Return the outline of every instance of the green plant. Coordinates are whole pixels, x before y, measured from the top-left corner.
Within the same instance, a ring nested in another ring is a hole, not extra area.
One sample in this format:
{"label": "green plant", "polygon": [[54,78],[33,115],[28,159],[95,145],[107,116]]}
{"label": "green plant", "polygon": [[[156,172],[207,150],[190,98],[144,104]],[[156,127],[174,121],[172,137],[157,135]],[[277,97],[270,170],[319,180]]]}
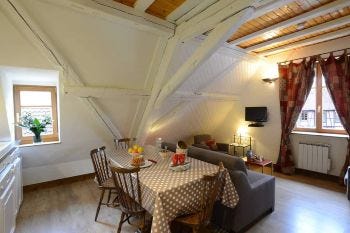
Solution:
{"label": "green plant", "polygon": [[17,125],[17,126],[28,129],[34,134],[36,138],[39,138],[41,133],[46,131],[46,126],[52,124],[51,118],[49,116],[45,116],[44,119],[40,120],[37,118],[33,118],[31,115],[31,113],[27,112],[20,118],[20,122]]}

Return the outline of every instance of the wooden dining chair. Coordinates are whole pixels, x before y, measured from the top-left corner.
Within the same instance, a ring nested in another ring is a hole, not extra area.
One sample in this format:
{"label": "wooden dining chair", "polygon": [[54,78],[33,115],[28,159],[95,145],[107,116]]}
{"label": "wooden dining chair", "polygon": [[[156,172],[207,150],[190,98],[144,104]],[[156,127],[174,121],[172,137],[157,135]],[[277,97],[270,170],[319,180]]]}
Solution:
{"label": "wooden dining chair", "polygon": [[114,144],[115,142],[116,149],[127,149],[131,146],[136,142],[136,138],[123,138],[121,139],[114,139]]}
{"label": "wooden dining chair", "polygon": [[177,217],[173,222],[192,228],[192,233],[205,232],[210,232],[207,228],[210,224],[213,209],[216,199],[219,194],[220,190],[223,180],[223,173],[224,167],[222,162],[219,163],[219,172],[213,175],[204,175],[203,179],[203,183],[201,193],[201,198],[200,202],[199,211],[193,214]]}
{"label": "wooden dining chair", "polygon": [[120,207],[120,209],[122,212],[117,232],[120,233],[123,223],[127,222],[131,225],[130,218],[133,217],[137,217],[141,218],[141,222],[136,225],[141,231],[143,233],[146,231],[146,211],[142,207],[142,200],[141,191],[138,172],[140,171],[140,168],[124,168],[118,167],[111,165],[112,176],[114,181],[115,186],[117,189],[118,196]]}
{"label": "wooden dining chair", "polygon": [[[112,177],[112,174],[109,167],[108,159],[105,152],[105,146],[99,148],[91,150],[90,154],[92,161],[98,186],[101,191],[100,197],[98,205],[95,216],[95,221],[98,221],[97,220],[101,205],[104,205],[109,206],[116,201],[117,198],[114,199],[113,202],[110,202],[112,193],[117,193],[116,190]],[[104,196],[106,191],[108,191],[108,197],[107,202],[103,202]]]}

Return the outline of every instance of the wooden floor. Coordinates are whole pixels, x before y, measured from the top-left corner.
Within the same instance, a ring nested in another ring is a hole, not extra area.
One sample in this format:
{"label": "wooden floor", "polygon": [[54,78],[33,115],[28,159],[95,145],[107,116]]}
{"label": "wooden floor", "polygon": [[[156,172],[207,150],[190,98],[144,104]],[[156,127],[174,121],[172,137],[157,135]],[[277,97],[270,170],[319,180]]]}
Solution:
{"label": "wooden floor", "polygon": [[[350,203],[346,198],[343,192],[343,188],[330,190],[321,187],[340,187],[328,181],[318,181],[300,176],[298,179],[305,183],[295,181],[297,176],[290,177],[275,173],[276,177],[276,204],[275,211],[261,220],[248,230],[249,233],[287,233],[291,232],[310,233],[339,233],[350,233]],[[102,233],[115,232],[116,224],[119,219],[119,210],[105,207],[102,206],[98,223],[93,221],[99,194],[95,183],[91,180],[85,180],[43,189],[25,192],[24,199],[17,221],[16,233]],[[135,232],[135,228],[125,224],[122,232],[128,233]]]}

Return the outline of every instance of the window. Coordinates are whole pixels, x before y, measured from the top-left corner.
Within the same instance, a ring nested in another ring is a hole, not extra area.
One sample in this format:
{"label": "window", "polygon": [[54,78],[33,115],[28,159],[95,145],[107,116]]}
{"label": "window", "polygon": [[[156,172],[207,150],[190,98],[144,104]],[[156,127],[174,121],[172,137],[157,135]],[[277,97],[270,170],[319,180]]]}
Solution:
{"label": "window", "polygon": [[[14,98],[15,118],[17,123],[22,115],[23,116],[26,113],[30,113],[34,117],[40,120],[48,116],[52,119],[52,125],[48,125],[46,128],[46,132],[41,133],[43,142],[58,141],[58,135],[57,112],[57,102],[56,87],[50,86],[34,86],[14,85]],[[29,130],[18,127],[16,127],[15,132],[16,140],[21,140],[21,144],[28,144],[32,143],[32,138],[33,134]]]}
{"label": "window", "polygon": [[322,74],[321,67],[317,63],[314,82],[311,89],[310,93],[302,109],[295,127],[295,130],[304,131],[324,133],[346,133],[341,123],[330,95],[327,89],[324,78]]}

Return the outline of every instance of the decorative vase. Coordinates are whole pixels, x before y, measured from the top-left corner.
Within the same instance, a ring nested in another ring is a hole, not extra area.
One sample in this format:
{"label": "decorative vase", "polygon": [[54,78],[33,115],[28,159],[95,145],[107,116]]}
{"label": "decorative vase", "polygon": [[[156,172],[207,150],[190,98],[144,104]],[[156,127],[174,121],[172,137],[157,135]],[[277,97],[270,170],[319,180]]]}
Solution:
{"label": "decorative vase", "polygon": [[33,137],[33,143],[41,143],[42,141],[41,135],[39,134],[35,134]]}

